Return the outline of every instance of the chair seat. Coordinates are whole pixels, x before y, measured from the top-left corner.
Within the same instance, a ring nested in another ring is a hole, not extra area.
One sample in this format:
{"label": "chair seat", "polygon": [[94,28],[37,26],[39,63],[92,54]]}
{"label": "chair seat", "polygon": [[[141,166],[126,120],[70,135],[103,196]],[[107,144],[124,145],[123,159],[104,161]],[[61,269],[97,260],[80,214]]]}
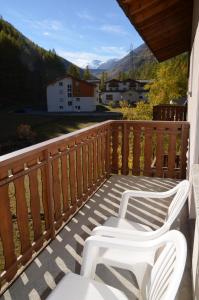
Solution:
{"label": "chair seat", "polygon": [[106,226],[123,229],[138,231],[142,231],[145,232],[149,231],[153,231],[149,226],[142,224],[130,221],[128,219],[124,219],[112,216],[107,219],[107,221],[102,225]]}
{"label": "chair seat", "polygon": [[68,299],[73,300],[123,300],[128,300],[124,293],[117,289],[105,284],[97,282],[93,280],[88,279],[73,273],[67,273],[63,278],[58,284],[56,288],[52,292],[47,299],[50,300],[64,300]]}
{"label": "chair seat", "polygon": [[[146,249],[145,253],[138,251],[134,251],[133,254],[128,251],[125,251],[125,249],[120,250],[116,249],[101,249],[99,255],[98,259],[98,263],[102,263],[113,266],[123,268],[129,268],[129,265],[132,265],[134,270],[136,265],[141,267],[143,263],[143,254],[145,258],[145,259],[148,264],[153,265],[154,261],[154,251],[147,251]],[[130,220],[110,216],[104,224],[104,226],[106,226],[123,229],[146,232],[152,231],[152,230],[149,226],[142,224],[134,222],[128,221]]]}

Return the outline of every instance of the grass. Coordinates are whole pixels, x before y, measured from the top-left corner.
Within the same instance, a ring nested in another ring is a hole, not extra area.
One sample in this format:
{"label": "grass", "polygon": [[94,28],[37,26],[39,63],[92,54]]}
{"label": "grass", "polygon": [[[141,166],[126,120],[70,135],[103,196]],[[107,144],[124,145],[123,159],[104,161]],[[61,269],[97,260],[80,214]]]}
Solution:
{"label": "grass", "polygon": [[36,137],[33,143],[37,143],[56,137],[60,135],[66,134],[85,127],[107,120],[107,116],[93,116],[92,113],[88,116],[69,116],[59,115],[61,116],[53,115],[42,115],[20,114],[14,113],[7,110],[3,111],[1,109],[0,114],[0,151],[0,155],[18,149],[25,147],[26,145],[21,144],[17,135],[17,127],[22,124],[26,124],[31,126],[32,131],[35,131]]}

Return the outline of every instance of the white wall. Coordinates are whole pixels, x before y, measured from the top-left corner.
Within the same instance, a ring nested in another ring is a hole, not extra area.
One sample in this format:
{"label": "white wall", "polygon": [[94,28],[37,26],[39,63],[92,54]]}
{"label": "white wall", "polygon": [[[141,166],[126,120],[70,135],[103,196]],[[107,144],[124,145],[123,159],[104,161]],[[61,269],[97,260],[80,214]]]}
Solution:
{"label": "white wall", "polygon": [[[96,99],[97,95],[95,93],[96,97],[72,97],[68,97],[68,87],[69,83],[72,87],[72,79],[70,78],[65,78],[52,84],[47,87],[47,104],[48,112],[91,112],[96,110]],[[59,82],[63,82],[63,86],[59,86]]]}
{"label": "white wall", "polygon": [[[109,102],[114,101],[114,102],[117,101],[121,101],[121,93],[119,92],[112,92],[114,93],[110,92],[103,92],[101,95],[101,97],[102,103],[107,104],[109,104]],[[106,95],[112,95],[113,99],[114,100],[106,100]]]}
{"label": "white wall", "polygon": [[199,298],[199,165],[194,164],[196,165],[192,165],[191,171],[192,175],[193,185],[194,199],[196,210],[196,219],[194,237],[193,251],[192,258],[192,272],[193,292],[193,299],[198,300]]}
{"label": "white wall", "polygon": [[[189,155],[189,160],[188,173],[189,177],[192,164],[199,162],[199,27],[198,23],[199,15],[199,1],[195,0],[194,3],[193,15],[192,34],[192,45],[190,61],[190,71],[189,75],[188,94],[188,120],[190,123],[190,138]],[[191,218],[195,218],[195,213],[193,197],[191,193],[189,200],[189,213]]]}
{"label": "white wall", "polygon": [[189,87],[188,85],[188,120],[191,124],[190,133],[190,166],[194,163],[199,163],[199,25],[198,21],[199,17],[199,1],[195,0],[194,3],[193,23],[192,42],[192,46],[190,62]]}
{"label": "white wall", "polygon": [[190,61],[189,86],[188,84],[188,120],[190,123],[190,135],[189,158],[188,175],[193,181],[193,186],[194,188],[191,193],[189,199],[189,212],[190,218],[196,218],[194,237],[193,251],[192,256],[192,271],[193,293],[193,300],[199,300],[199,238],[199,166],[194,166],[193,164],[199,164],[199,0],[194,0],[193,16],[192,33],[192,45]]}

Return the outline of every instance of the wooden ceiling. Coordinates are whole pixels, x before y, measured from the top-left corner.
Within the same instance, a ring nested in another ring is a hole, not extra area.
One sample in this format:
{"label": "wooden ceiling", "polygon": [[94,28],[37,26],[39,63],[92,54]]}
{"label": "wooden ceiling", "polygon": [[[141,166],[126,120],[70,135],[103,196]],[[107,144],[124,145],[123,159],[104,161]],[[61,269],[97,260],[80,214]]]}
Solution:
{"label": "wooden ceiling", "polygon": [[175,56],[190,49],[191,41],[192,18],[193,0],[117,0],[117,1],[133,25],[159,61],[163,61],[167,59]]}

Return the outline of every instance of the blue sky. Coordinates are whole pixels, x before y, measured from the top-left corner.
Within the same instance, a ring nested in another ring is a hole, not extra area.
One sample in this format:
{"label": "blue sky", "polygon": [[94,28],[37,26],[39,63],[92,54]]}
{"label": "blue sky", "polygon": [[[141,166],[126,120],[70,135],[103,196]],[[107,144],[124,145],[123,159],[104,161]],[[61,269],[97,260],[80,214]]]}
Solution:
{"label": "blue sky", "polygon": [[11,23],[26,36],[39,45],[47,49],[55,49],[58,54],[75,63],[81,67],[84,67],[92,61],[97,60],[105,61],[111,58],[121,58],[128,52],[132,43],[134,48],[138,46],[143,42],[115,0],[1,0],[1,9],[0,13],[4,19]]}

